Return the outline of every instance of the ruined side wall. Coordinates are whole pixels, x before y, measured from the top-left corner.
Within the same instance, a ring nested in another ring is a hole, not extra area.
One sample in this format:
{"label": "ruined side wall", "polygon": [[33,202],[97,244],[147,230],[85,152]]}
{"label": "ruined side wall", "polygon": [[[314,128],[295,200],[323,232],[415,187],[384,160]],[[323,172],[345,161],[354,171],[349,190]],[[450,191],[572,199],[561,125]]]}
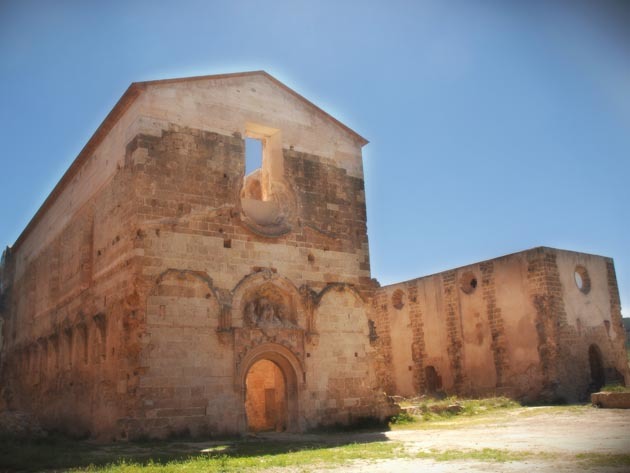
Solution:
{"label": "ruined side wall", "polygon": [[[412,396],[422,392],[441,391],[465,394],[484,394],[495,390],[497,383],[497,374],[492,347],[491,323],[498,324],[493,301],[488,302],[488,291],[493,281],[489,277],[483,285],[481,278],[481,267],[464,268],[381,288],[378,293],[386,307],[376,322],[379,338],[382,333],[381,327],[388,323],[391,333],[389,346],[383,346],[383,350],[391,352],[394,394]],[[469,294],[464,294],[460,287],[460,279],[477,271],[477,287]],[[430,380],[428,371],[433,371],[438,375],[438,380]]]}
{"label": "ruined side wall", "polygon": [[[545,248],[538,248],[415,280],[380,288],[378,296],[387,307],[378,314],[377,327],[389,327],[391,342],[382,349],[391,356],[395,393],[408,396],[435,389],[435,381],[428,378],[427,366],[434,367],[439,377],[440,390],[467,395],[507,394],[525,400],[578,400],[584,397],[591,383],[588,348],[595,343],[601,352],[608,380],[625,373],[619,301],[612,261],[608,258]],[[577,288],[574,279],[575,267],[587,267],[591,286],[587,294]]]}
{"label": "ruined side wall", "polygon": [[[601,355],[604,371],[604,383],[630,382],[630,377],[625,350],[625,334],[623,328],[619,295],[614,266],[613,259],[571,252],[557,252],[556,256],[557,276],[562,289],[561,296],[567,324],[562,324],[559,333],[560,346],[559,355],[560,370],[559,375],[560,386],[557,393],[562,398],[571,399],[583,397],[582,386],[586,385],[595,390],[598,386],[592,386],[591,367],[589,357],[589,347],[594,346]],[[587,271],[581,275],[588,279],[583,282],[584,286],[581,291],[575,283],[575,270]]]}
{"label": "ruined side wall", "polygon": [[135,232],[133,224],[135,211],[130,184],[130,173],[123,169],[128,127],[134,119],[133,107],[102,142],[19,246],[10,250],[7,265],[11,276],[6,293],[2,378],[2,383],[9,406],[30,411],[39,416],[44,425],[76,434],[103,433],[118,435],[117,420],[126,415],[127,398],[133,395],[136,374],[133,361],[136,356],[134,273],[138,267],[134,258]]}

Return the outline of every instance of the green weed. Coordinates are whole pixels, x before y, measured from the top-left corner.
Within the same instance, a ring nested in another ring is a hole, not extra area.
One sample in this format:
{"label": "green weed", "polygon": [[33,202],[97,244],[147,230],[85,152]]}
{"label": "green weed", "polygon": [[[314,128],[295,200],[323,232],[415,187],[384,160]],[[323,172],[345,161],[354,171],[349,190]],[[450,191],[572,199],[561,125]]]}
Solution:
{"label": "green weed", "polygon": [[592,453],[576,454],[576,459],[580,461],[584,466],[593,467],[613,467],[630,466],[630,454],[614,454]]}
{"label": "green weed", "polygon": [[391,421],[391,424],[400,425],[408,424],[417,422],[417,421],[416,417],[406,411],[401,411],[400,413],[392,417]]}
{"label": "green weed", "polygon": [[416,455],[417,458],[426,459],[432,459],[438,461],[446,461],[471,460],[489,462],[502,462],[521,461],[535,456],[535,454],[528,452],[520,452],[488,448],[480,450],[433,450],[418,452]]}
{"label": "green weed", "polygon": [[391,422],[392,428],[404,426],[417,428],[419,424],[450,420],[456,418],[471,417],[522,407],[517,402],[505,397],[496,397],[480,399],[462,399],[455,397],[450,397],[440,400],[429,398],[410,399],[399,403],[406,409],[402,412],[393,418]]}
{"label": "green weed", "polygon": [[605,386],[601,388],[600,392],[630,392],[630,388],[619,384],[611,384]]}

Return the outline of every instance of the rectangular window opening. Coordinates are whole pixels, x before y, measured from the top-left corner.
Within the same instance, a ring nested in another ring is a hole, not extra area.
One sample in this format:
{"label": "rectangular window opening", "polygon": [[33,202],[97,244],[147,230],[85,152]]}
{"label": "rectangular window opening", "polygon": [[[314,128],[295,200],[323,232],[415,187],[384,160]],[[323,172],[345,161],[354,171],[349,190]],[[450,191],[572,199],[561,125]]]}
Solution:
{"label": "rectangular window opening", "polygon": [[263,150],[263,144],[262,140],[254,138],[246,137],[245,142],[245,175],[249,175],[253,172],[262,168]]}

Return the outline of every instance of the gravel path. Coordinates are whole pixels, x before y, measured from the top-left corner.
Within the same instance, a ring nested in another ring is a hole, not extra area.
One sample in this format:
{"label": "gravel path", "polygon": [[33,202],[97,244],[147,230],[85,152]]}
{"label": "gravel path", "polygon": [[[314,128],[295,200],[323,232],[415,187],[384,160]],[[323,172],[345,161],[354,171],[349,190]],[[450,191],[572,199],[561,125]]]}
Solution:
{"label": "gravel path", "polygon": [[545,413],[543,407],[538,415],[522,416],[522,411],[513,412],[513,419],[502,422],[495,422],[450,430],[394,431],[385,433],[388,439],[403,441],[418,449],[437,449],[441,450],[454,449],[479,449],[488,448],[514,451],[543,452],[558,454],[598,453],[603,454],[630,454],[630,410],[600,409],[584,409],[573,412],[561,412]]}
{"label": "gravel path", "polygon": [[[493,449],[527,455],[523,460],[503,462],[492,462],[469,459],[445,461],[437,461],[431,458],[413,459],[393,459],[374,461],[355,461],[342,467],[322,469],[299,468],[294,471],[369,473],[384,472],[408,473],[415,472],[431,473],[462,472],[504,472],[508,473],[533,472],[630,472],[630,410],[582,408],[553,409],[545,408],[524,408],[486,419],[454,422],[452,428],[441,427],[421,430],[397,430],[389,432],[325,436],[303,436],[303,440],[328,440],[339,439],[358,442],[391,440],[401,442],[408,453],[428,453],[431,457],[437,452],[454,451],[463,452]],[[586,456],[592,460],[610,455],[626,455],[625,465],[597,464],[586,461],[578,456]]]}

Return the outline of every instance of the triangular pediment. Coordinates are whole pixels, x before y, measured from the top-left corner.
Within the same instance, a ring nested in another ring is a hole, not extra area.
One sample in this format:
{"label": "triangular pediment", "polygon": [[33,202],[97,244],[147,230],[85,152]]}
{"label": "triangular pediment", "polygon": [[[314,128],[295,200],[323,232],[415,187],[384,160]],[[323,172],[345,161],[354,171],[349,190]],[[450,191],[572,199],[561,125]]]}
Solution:
{"label": "triangular pediment", "polygon": [[224,74],[199,76],[140,82],[133,83],[128,91],[128,93],[133,89],[142,90],[149,87],[157,87],[182,84],[187,83],[208,83],[208,85],[213,85],[228,82],[231,80],[245,80],[250,77],[253,81],[262,79],[268,81],[276,88],[286,94],[289,98],[318,115],[324,120],[339,128],[362,146],[369,142],[359,134],[295,91],[268,73],[262,70],[260,71],[254,71]]}

